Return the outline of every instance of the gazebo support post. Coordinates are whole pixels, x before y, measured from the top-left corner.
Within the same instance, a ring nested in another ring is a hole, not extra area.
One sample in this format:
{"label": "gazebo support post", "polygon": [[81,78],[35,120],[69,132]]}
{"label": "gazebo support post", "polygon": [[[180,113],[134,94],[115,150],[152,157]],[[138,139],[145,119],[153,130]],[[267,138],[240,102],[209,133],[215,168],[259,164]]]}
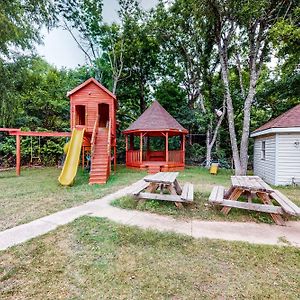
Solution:
{"label": "gazebo support post", "polygon": [[129,150],[133,150],[134,148],[134,135],[132,134],[130,134],[130,141]]}
{"label": "gazebo support post", "polygon": [[185,144],[186,136],[187,135],[183,134],[182,139],[183,140],[182,145],[182,162],[185,163]]}
{"label": "gazebo support post", "polygon": [[143,135],[141,131],[140,136],[140,164],[142,164],[143,154]]}
{"label": "gazebo support post", "polygon": [[18,134],[16,134],[16,175],[19,176],[20,176],[21,160],[21,146],[20,135]]}
{"label": "gazebo support post", "polygon": [[165,139],[165,146],[166,156],[165,154],[166,158],[166,162],[168,165],[169,157],[169,151],[168,147],[169,149],[168,144],[168,132],[166,132]]}
{"label": "gazebo support post", "polygon": [[[126,152],[125,150],[126,156],[126,166],[128,162],[130,163],[132,163],[128,161],[128,156],[129,158],[128,151],[128,136],[126,133],[125,138],[125,146]],[[131,138],[130,141],[131,143]]]}
{"label": "gazebo support post", "polygon": [[150,137],[148,134],[147,139],[147,159],[145,160],[149,160],[150,145]]}

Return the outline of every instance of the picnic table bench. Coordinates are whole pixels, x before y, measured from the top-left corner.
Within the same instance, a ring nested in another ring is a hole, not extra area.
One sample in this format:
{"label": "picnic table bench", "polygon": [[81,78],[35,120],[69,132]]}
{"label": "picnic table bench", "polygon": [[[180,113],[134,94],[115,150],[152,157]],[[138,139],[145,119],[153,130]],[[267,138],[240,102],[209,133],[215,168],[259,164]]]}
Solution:
{"label": "picnic table bench", "polygon": [[[212,191],[209,198],[209,202],[213,204],[222,206],[221,210],[226,216],[232,208],[237,208],[262,212],[269,213],[276,224],[281,225],[285,225],[282,215],[300,216],[300,208],[280,192],[273,189],[258,176],[231,176],[231,186],[227,192],[223,186],[215,186]],[[261,200],[262,204],[258,203],[252,203],[252,199],[256,196]],[[247,197],[247,202],[238,201],[242,195]],[[278,206],[273,204],[273,200],[277,202]]]}
{"label": "picnic table bench", "polygon": [[177,180],[178,172],[160,172],[153,175],[149,175],[145,177],[143,182],[139,186],[138,185],[133,193],[138,199],[150,199],[174,202],[177,207],[181,207],[185,203],[193,203],[193,185],[190,183],[185,183],[182,189],[180,185]]}

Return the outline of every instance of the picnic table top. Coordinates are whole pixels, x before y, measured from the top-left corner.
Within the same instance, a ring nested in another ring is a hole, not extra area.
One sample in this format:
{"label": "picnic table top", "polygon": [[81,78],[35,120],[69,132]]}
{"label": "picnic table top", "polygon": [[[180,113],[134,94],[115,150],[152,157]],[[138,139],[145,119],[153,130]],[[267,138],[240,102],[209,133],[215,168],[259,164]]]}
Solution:
{"label": "picnic table top", "polygon": [[149,175],[144,178],[144,181],[148,182],[157,183],[169,184],[174,183],[179,173],[180,172],[161,172],[151,175]]}
{"label": "picnic table top", "polygon": [[261,192],[270,193],[274,192],[274,189],[273,189],[258,176],[232,176],[231,178],[232,186],[235,188],[239,188],[251,191],[256,191]]}

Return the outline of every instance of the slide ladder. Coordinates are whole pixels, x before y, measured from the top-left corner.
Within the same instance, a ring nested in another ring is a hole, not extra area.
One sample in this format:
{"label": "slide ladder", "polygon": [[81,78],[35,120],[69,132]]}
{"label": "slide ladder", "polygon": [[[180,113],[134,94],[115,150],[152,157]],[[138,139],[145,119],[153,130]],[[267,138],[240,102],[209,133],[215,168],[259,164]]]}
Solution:
{"label": "slide ladder", "polygon": [[105,184],[109,178],[110,172],[110,137],[109,128],[104,127],[100,127],[96,129],[96,133],[94,139],[94,145],[92,145],[91,169],[90,173],[90,177],[89,184]]}
{"label": "slide ladder", "polygon": [[72,132],[71,139],[69,145],[68,151],[66,157],[62,171],[58,179],[61,185],[68,186],[72,184],[76,175],[78,167],[81,152],[83,139],[84,135],[84,129],[78,129],[74,128]]}

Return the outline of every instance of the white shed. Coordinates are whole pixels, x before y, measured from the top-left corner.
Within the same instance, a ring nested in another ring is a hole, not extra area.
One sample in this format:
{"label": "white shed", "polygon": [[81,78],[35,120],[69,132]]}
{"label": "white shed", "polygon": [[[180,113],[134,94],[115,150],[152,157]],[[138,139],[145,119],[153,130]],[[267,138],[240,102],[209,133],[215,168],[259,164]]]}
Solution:
{"label": "white shed", "polygon": [[254,131],[251,135],[255,140],[254,143],[254,155],[253,160],[254,174],[262,178],[267,182],[274,185],[289,185],[295,182],[300,183],[300,104],[276,118],[270,121]]}

